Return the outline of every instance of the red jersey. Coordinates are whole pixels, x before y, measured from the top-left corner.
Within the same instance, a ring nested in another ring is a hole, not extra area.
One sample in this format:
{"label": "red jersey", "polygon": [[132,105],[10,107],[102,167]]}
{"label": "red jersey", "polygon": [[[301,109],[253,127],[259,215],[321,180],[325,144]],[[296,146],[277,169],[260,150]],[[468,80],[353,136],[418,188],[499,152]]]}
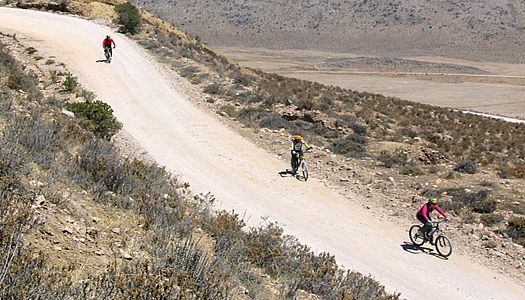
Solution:
{"label": "red jersey", "polygon": [[103,47],[109,46],[110,48],[113,43],[114,48],[116,46],[114,40],[110,38],[105,38],[103,41],[103,45],[102,43]]}

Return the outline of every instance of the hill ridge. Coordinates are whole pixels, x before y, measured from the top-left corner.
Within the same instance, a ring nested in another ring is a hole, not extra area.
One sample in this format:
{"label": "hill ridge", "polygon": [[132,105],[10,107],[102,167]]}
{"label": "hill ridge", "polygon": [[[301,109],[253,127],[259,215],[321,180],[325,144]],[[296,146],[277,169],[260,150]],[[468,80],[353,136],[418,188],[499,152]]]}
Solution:
{"label": "hill ridge", "polygon": [[283,1],[247,0],[243,1],[149,0],[131,0],[136,4],[171,22],[184,31],[201,39],[213,47],[259,47],[271,49],[302,49],[384,56],[431,55],[473,60],[499,61],[517,63],[525,61],[523,50],[525,43],[525,4],[518,0],[505,0],[471,1],[447,0],[427,1],[423,0],[397,1],[384,0],[352,1],[331,0],[327,1]]}

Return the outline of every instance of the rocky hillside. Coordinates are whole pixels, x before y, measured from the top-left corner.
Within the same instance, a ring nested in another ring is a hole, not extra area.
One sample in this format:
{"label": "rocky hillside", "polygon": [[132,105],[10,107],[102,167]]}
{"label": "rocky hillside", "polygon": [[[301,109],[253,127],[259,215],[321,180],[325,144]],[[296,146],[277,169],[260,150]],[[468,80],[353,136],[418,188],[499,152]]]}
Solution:
{"label": "rocky hillside", "polygon": [[395,0],[306,0],[302,1],[266,0],[221,1],[182,0],[178,1],[164,0],[131,0],[136,4],[173,23],[183,31],[200,38],[210,46],[259,47],[277,49],[309,49],[382,56],[392,56],[427,55],[453,57],[472,60],[502,61],[516,63],[525,61],[523,50],[525,40],[525,2],[518,0],[474,0],[470,1],[452,0],[413,0],[409,1]]}
{"label": "rocky hillside", "polygon": [[[254,140],[274,141],[272,151],[278,152],[289,139],[290,133],[301,131],[319,150],[311,160],[313,173],[342,191],[353,190],[367,195],[369,202],[362,204],[383,213],[398,222],[413,222],[413,212],[427,195],[440,195],[446,209],[453,214],[453,240],[457,242],[459,253],[468,253],[485,264],[523,279],[523,266],[525,235],[523,200],[524,153],[520,144],[525,134],[524,127],[418,104],[413,104],[369,93],[359,93],[242,69],[217,54],[205,45],[190,39],[164,22],[145,14],[143,18],[144,30],[132,38],[188,80],[195,89],[206,94],[201,104],[229,119]],[[129,253],[121,236],[143,236],[143,228],[106,221],[106,215],[95,218],[61,218],[50,234],[43,230],[36,233],[34,240],[49,240],[54,246],[49,251],[53,254],[64,249],[81,253],[88,252],[102,264],[97,270],[106,270],[102,258],[119,257],[119,262],[140,261],[135,253]],[[76,11],[87,17],[105,16],[111,20],[112,6],[108,2],[71,2],[67,10]],[[97,249],[78,248],[75,244],[78,240],[55,238],[60,234],[91,242],[79,226],[88,220],[90,232],[97,232]],[[42,207],[47,203],[55,212],[64,209],[61,201],[48,197],[45,203],[38,202]],[[47,65],[45,59],[36,59],[37,53],[25,60]],[[251,288],[249,293],[257,293],[256,289],[265,289],[269,284],[264,282],[261,287]],[[201,226],[195,226],[192,234],[200,234]],[[333,152],[346,158],[336,160]],[[105,195],[111,199],[114,191],[108,191]],[[67,257],[68,262],[77,258],[72,255]],[[84,187],[77,193],[86,194]],[[50,225],[54,219],[47,215]],[[330,113],[335,106],[338,113]],[[125,216],[130,213],[117,211]]]}

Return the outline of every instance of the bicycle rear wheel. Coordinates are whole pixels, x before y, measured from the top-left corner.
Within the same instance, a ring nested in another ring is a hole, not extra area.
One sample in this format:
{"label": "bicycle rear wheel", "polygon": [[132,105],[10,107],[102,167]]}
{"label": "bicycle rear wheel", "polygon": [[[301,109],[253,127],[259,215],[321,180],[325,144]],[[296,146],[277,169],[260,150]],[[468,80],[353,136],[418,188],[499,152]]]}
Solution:
{"label": "bicycle rear wheel", "polygon": [[425,241],[424,236],[420,234],[420,232],[421,226],[417,225],[413,225],[410,229],[409,232],[409,236],[411,241],[414,245],[419,246],[423,245]]}
{"label": "bicycle rear wheel", "polygon": [[306,182],[308,178],[308,171],[307,164],[305,160],[302,160],[300,165],[302,172],[303,177]]}
{"label": "bicycle rear wheel", "polygon": [[437,251],[441,256],[446,257],[450,256],[452,253],[452,246],[450,240],[445,236],[441,235],[436,239],[435,246]]}
{"label": "bicycle rear wheel", "polygon": [[105,47],[104,52],[106,60],[106,62],[110,63],[111,61],[111,54],[110,49],[106,48]]}

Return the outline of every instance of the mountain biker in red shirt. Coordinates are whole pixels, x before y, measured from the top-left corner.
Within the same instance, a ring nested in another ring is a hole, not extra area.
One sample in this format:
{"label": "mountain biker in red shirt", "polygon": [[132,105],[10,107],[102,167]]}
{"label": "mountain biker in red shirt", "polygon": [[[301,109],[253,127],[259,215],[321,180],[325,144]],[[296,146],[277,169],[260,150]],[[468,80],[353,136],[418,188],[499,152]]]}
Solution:
{"label": "mountain biker in red shirt", "polygon": [[105,39],[104,39],[102,44],[104,51],[107,47],[112,57],[112,49],[111,45],[113,45],[113,48],[117,48],[116,47],[115,43],[113,39],[112,40],[108,34]]}
{"label": "mountain biker in red shirt", "polygon": [[303,153],[303,145],[305,146],[307,150],[310,150],[311,148],[306,141],[304,141],[302,137],[299,134],[292,139],[291,150],[291,165],[294,170],[295,171],[297,167],[298,161],[299,156]]}
{"label": "mountain biker in red shirt", "polygon": [[430,240],[431,234],[427,234],[432,228],[432,220],[430,214],[434,209],[438,212],[449,221],[449,219],[445,213],[437,206],[438,200],[434,197],[430,197],[427,203],[422,206],[418,211],[416,215],[417,219],[425,225],[421,229],[421,233],[424,234],[427,239]]}

